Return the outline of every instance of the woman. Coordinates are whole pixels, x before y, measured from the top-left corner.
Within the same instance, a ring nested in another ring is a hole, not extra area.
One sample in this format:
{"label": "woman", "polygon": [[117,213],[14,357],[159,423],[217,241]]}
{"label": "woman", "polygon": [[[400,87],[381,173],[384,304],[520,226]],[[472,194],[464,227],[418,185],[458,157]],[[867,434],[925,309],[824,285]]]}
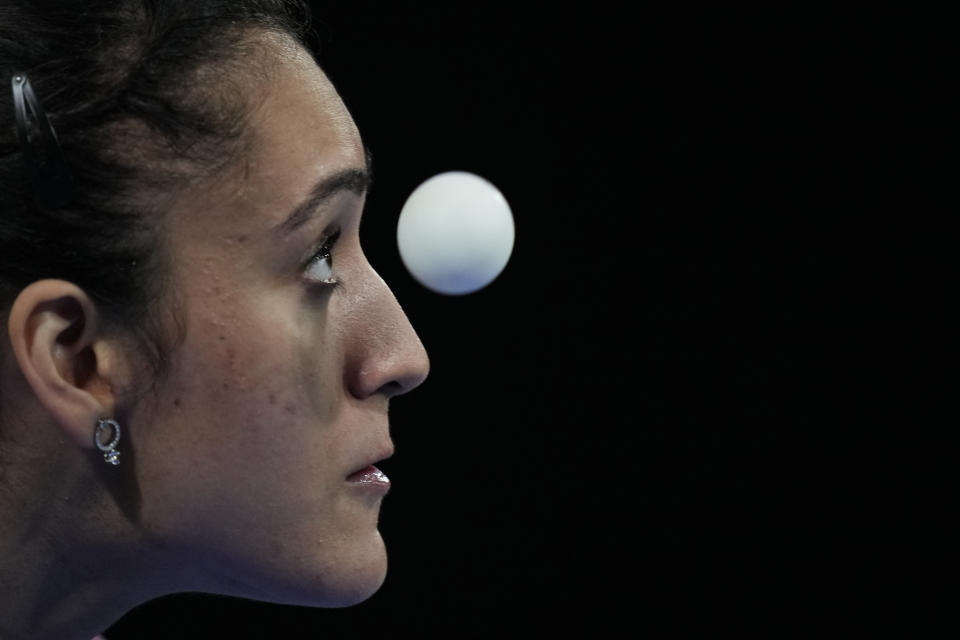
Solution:
{"label": "woman", "polygon": [[427,354],[388,288],[372,269],[360,249],[358,228],[369,178],[367,155],[351,116],[303,43],[307,14],[298,3],[280,0],[146,0],[59,2],[0,0],[0,63],[7,86],[0,104],[0,306],[7,329],[0,344],[0,639],[90,639],[139,603],[173,592],[208,592],[300,606],[345,606],[368,598],[384,580],[387,560],[377,526],[378,508],[390,482],[372,465],[392,454],[387,417],[388,400],[421,384],[428,372]]}

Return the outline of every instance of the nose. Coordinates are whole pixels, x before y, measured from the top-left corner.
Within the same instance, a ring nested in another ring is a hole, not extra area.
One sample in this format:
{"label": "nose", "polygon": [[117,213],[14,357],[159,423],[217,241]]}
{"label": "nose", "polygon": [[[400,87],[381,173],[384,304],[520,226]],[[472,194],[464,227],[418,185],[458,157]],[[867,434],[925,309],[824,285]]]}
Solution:
{"label": "nose", "polygon": [[379,394],[389,398],[409,392],[424,382],[428,375],[430,365],[426,350],[392,292],[383,280],[371,268],[370,277],[360,291],[354,290],[354,302],[346,330],[349,334],[346,368],[347,387],[354,398],[363,399]]}

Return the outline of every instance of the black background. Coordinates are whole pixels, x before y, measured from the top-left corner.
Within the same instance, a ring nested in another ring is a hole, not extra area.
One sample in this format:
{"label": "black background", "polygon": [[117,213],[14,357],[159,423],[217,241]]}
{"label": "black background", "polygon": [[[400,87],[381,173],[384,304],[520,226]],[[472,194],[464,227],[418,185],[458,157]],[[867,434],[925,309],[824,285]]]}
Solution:
{"label": "black background", "polygon": [[[108,633],[109,638],[348,637],[359,634],[482,637],[586,630],[596,638],[625,621],[638,632],[697,624],[730,626],[775,619],[775,630],[831,618],[856,627],[851,611],[881,607],[876,588],[890,562],[872,562],[877,540],[865,514],[877,487],[856,462],[872,454],[859,400],[866,328],[859,312],[874,281],[862,277],[878,221],[866,201],[875,202],[885,147],[891,143],[888,105],[909,78],[905,27],[880,30],[869,14],[781,10],[656,11],[588,3],[575,5],[316,2],[319,60],[344,98],[373,154],[375,178],[362,231],[367,255],[396,293],[432,357],[432,376],[420,390],[394,401],[391,411],[397,455],[383,466],[394,482],[380,519],[390,558],[388,581],[368,602],[343,610],[315,610],[196,595],[167,597],[134,610]],[[396,218],[409,191],[436,172],[470,170],[497,184],[514,210],[517,243],[510,263],[494,284],[470,296],[443,297],[419,287],[404,270],[395,245]]]}

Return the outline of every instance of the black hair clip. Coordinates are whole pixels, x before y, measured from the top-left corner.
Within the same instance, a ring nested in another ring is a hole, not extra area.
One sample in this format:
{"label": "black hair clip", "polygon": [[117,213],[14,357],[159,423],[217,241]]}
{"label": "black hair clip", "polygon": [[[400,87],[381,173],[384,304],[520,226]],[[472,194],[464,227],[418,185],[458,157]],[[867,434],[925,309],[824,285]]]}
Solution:
{"label": "black hair clip", "polygon": [[[15,73],[12,79],[12,86],[16,123],[17,136],[32,183],[35,198],[45,207],[54,208],[65,205],[72,199],[73,193],[72,179],[66,164],[58,138],[25,73]],[[35,134],[31,137],[31,130],[28,124],[28,108],[33,117]]]}

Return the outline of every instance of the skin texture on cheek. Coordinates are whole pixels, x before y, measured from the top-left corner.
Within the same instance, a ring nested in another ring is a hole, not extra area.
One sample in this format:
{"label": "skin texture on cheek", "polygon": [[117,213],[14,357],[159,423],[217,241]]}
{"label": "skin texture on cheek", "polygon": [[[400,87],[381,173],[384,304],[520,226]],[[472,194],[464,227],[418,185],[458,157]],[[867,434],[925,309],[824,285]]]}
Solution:
{"label": "skin texture on cheek", "polygon": [[341,359],[336,340],[328,340],[325,314],[300,312],[300,303],[290,290],[270,291],[251,285],[249,289],[238,287],[208,301],[194,324],[197,338],[197,352],[208,364],[212,376],[203,376],[196,392],[211,408],[218,407],[220,415],[235,415],[234,425],[260,442],[310,435],[297,432],[307,428],[319,430],[336,423],[340,394],[339,376]]}

